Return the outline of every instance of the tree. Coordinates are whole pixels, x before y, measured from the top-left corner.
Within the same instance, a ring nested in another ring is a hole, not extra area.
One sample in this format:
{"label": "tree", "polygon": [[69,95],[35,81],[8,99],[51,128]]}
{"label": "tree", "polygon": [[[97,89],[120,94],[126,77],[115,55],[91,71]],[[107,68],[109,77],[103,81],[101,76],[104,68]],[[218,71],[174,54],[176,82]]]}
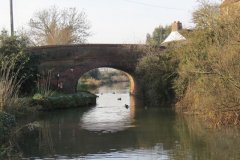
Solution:
{"label": "tree", "polygon": [[90,71],[85,74],[84,74],[83,78],[92,78],[98,80],[100,80],[101,76],[101,74],[98,68],[96,69],[90,70]]}
{"label": "tree", "polygon": [[146,37],[146,42],[147,44],[156,45],[160,45],[167,37],[170,33],[171,32],[171,28],[170,26],[166,26],[164,27],[160,25],[159,27],[155,28],[152,34],[152,35],[148,33]]}
{"label": "tree", "polygon": [[193,21],[196,25],[196,28],[204,29],[209,28],[209,29],[213,29],[212,27],[219,25],[217,22],[220,17],[220,9],[219,4],[215,3],[209,3],[209,2],[205,0],[201,0],[199,1],[200,5],[199,8],[193,12]]}
{"label": "tree", "polygon": [[51,7],[51,8],[37,12],[35,14],[33,18],[31,18],[29,24],[31,29],[30,33],[32,34],[30,36],[33,42],[38,45],[51,45],[70,44],[83,43],[87,40],[85,39],[91,34],[87,31],[90,29],[89,21],[88,23],[85,13],[86,12],[80,11],[82,12],[78,12],[76,8],[69,8],[61,10],[57,9],[55,6]]}

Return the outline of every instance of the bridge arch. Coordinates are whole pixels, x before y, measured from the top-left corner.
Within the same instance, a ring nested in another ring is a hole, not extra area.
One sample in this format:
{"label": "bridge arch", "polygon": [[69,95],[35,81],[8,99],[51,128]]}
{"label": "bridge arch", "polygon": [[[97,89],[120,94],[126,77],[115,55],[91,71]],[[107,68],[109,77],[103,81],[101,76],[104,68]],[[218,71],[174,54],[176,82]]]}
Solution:
{"label": "bridge arch", "polygon": [[[55,72],[55,77],[58,79],[50,81],[53,84],[51,84],[54,88],[68,93],[72,93],[77,91],[77,87],[79,79],[86,73],[92,70],[100,68],[109,68],[118,70],[123,72],[126,77],[128,78],[130,85],[130,94],[131,94],[135,95],[138,91],[137,90],[137,78],[136,78],[134,73],[115,67],[115,68],[105,65],[103,66],[95,67],[91,67],[82,69],[81,67],[73,67],[63,71]],[[53,80],[53,77],[52,78]]]}
{"label": "bridge arch", "polygon": [[[64,92],[69,93],[76,92],[76,87],[78,80],[83,74],[92,69],[96,68],[107,67],[116,69],[124,71],[128,76],[132,84],[131,91],[132,94],[140,93],[140,88],[138,84],[138,78],[135,73],[135,68],[140,58],[141,58],[145,55],[144,51],[140,49],[143,45],[129,44],[78,44],[74,45],[64,45],[48,46],[44,46],[34,47],[30,49],[33,54],[39,56],[39,61],[38,68],[41,74],[50,70],[52,71],[52,75],[51,80],[52,87],[59,87],[59,82],[61,88]],[[158,49],[162,50],[165,48],[160,48]]]}
{"label": "bridge arch", "polygon": [[126,76],[128,80],[129,85],[130,84],[129,88],[129,92],[132,94],[135,94],[135,85],[136,87],[135,82],[135,77],[132,77],[134,76],[130,74],[132,73],[126,73],[128,72],[119,69],[107,67],[102,67],[98,68],[95,68],[88,71],[82,74],[79,78],[80,80],[82,77],[83,76],[87,73],[92,71],[96,69],[111,69],[122,72],[124,76]]}

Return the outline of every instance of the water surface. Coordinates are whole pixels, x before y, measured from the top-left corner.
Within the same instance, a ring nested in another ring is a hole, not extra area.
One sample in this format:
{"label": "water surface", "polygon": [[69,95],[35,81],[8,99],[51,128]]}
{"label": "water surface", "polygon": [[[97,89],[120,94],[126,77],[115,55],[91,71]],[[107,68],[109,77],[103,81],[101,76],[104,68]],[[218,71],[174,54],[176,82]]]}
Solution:
{"label": "water surface", "polygon": [[[225,129],[219,130],[210,129],[204,124],[193,118],[184,118],[170,111],[157,108],[149,108],[142,105],[141,101],[129,95],[129,90],[126,84],[119,85],[107,86],[101,87],[94,92],[99,96],[96,106],[67,110],[63,110],[43,113],[31,120],[32,124],[23,130],[18,136],[17,142],[26,159],[91,159],[95,160],[108,159],[114,159],[121,160],[125,159],[138,160],[231,160],[240,159],[240,133],[239,129]],[[22,123],[30,122],[26,118]]]}

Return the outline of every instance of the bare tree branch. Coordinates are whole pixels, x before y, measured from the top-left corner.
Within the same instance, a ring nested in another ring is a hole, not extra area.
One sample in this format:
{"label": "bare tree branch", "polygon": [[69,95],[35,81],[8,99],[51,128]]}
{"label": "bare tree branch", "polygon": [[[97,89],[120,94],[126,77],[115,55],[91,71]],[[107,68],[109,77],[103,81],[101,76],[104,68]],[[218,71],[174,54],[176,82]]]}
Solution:
{"label": "bare tree branch", "polygon": [[69,8],[61,10],[60,10],[54,6],[50,8],[45,10],[43,10],[36,13],[35,13],[34,17],[30,19],[29,25],[31,29],[31,34],[30,36],[33,42],[38,45],[48,45],[69,44],[82,43],[86,42],[87,37],[91,36],[89,32],[90,26],[85,15],[84,11],[78,12],[76,8]]}

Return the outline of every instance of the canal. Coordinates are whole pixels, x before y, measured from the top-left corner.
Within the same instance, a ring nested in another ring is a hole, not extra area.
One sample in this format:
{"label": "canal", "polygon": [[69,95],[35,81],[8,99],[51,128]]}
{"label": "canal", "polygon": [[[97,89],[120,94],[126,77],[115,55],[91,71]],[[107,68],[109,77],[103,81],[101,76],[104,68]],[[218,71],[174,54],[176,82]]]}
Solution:
{"label": "canal", "polygon": [[142,106],[142,100],[137,99],[129,94],[128,83],[119,83],[111,86],[103,86],[94,91],[98,96],[96,106],[69,110],[63,110],[40,113],[38,116],[22,118],[19,126],[32,122],[25,127],[17,134],[16,139],[17,144],[25,159],[90,159],[92,160],[111,159],[124,160],[122,159],[141,160],[234,160],[240,159],[240,130],[236,128],[215,129],[211,129],[205,124],[192,117],[185,117],[175,114],[172,110],[161,109],[161,106],[152,107]]}

